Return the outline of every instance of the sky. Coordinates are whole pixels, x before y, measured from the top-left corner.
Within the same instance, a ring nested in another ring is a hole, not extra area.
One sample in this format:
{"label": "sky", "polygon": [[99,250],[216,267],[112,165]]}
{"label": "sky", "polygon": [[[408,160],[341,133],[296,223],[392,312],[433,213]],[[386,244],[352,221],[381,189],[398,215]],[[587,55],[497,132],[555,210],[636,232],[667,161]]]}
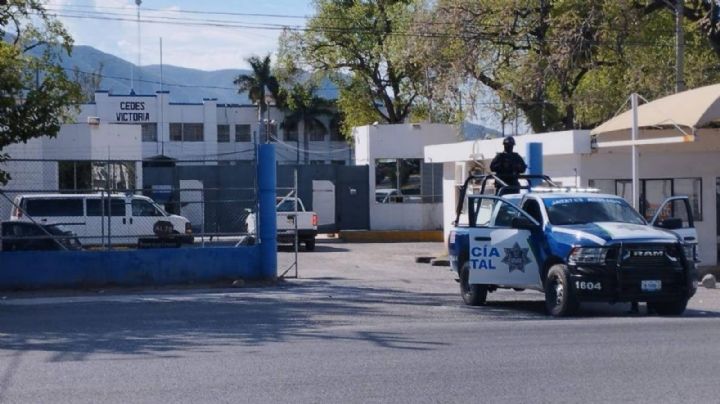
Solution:
{"label": "sky", "polygon": [[[312,0],[206,0],[202,1],[178,0],[142,0],[140,11],[141,20],[145,21],[140,24],[140,65],[160,64],[160,37],[162,41],[163,64],[206,70],[217,70],[229,68],[248,68],[246,59],[253,55],[264,55],[277,50],[278,37],[282,26],[302,26],[313,11]],[[138,38],[137,7],[134,0],[49,0],[46,5],[49,11],[56,14],[74,39],[76,45],[88,45],[137,64],[138,60]]]}

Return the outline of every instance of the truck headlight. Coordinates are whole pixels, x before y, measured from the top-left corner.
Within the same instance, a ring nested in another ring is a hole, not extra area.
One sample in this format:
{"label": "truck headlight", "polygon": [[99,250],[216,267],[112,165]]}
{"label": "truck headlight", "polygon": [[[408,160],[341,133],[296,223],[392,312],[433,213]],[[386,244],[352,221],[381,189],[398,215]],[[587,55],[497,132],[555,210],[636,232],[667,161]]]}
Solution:
{"label": "truck headlight", "polygon": [[576,247],[572,249],[567,261],[570,265],[587,264],[604,264],[608,253],[608,248],[600,247]]}
{"label": "truck headlight", "polygon": [[684,244],[683,247],[683,251],[686,259],[690,261],[690,260],[695,261],[697,261],[695,244]]}

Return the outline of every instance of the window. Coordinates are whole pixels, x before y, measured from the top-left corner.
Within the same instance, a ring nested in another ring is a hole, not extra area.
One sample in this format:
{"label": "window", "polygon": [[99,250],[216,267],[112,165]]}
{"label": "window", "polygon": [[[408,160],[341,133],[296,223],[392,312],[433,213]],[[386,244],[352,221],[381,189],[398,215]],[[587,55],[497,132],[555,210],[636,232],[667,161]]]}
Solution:
{"label": "window", "polygon": [[58,163],[58,177],[59,191],[71,193],[86,192],[102,189],[110,189],[116,191],[122,191],[135,189],[136,183],[136,167],[135,162],[131,161],[110,162],[70,161],[62,161]]}
{"label": "window", "polygon": [[181,141],[183,140],[182,135],[182,124],[180,123],[170,123],[169,126],[170,141]]}
{"label": "window", "polygon": [[48,199],[35,199],[27,198],[25,206],[25,210],[30,217],[52,217],[75,216],[83,216],[83,200],[76,197],[74,198],[60,199],[56,198]]}
{"label": "window", "polygon": [[316,119],[312,119],[305,122],[305,130],[309,137],[310,141],[324,141],[325,137],[328,132],[327,128],[321,122]]}
{"label": "window", "polygon": [[343,135],[341,131],[339,120],[337,118],[333,118],[330,123],[330,131],[329,129],[330,136],[330,140],[333,141],[343,141],[345,140]]}
{"label": "window", "polygon": [[640,207],[641,212],[646,219],[649,220],[653,217],[660,207],[664,200],[671,196],[672,196],[672,180],[666,179],[660,179],[656,180],[644,180],[640,182],[643,189],[641,192]]}
{"label": "window", "polygon": [[344,160],[332,160],[331,163],[333,165],[346,165],[346,161]]}
{"label": "window", "polygon": [[[295,200],[293,199],[287,199],[277,206],[277,212],[294,212],[295,210]],[[298,211],[304,211],[304,208],[301,201],[298,201],[297,208]]]}
{"label": "window", "polygon": [[89,191],[93,189],[92,184],[92,163],[88,161],[60,161],[58,164],[59,188],[59,192],[76,192]]}
{"label": "window", "polygon": [[251,125],[247,124],[236,124],[235,127],[235,142],[251,142]]}
{"label": "window", "polygon": [[157,123],[145,123],[141,125],[141,136],[143,142],[157,142]]}
{"label": "window", "polygon": [[299,139],[299,131],[297,122],[291,121],[285,121],[284,140],[289,141],[297,142]]}
{"label": "window", "polygon": [[202,142],[204,139],[204,125],[201,123],[183,123],[183,141],[188,142]]}
{"label": "window", "polygon": [[522,206],[523,210],[539,223],[542,224],[543,222],[541,209],[538,202],[533,199],[528,199]]}
{"label": "window", "polygon": [[[109,214],[114,217],[122,217],[126,216],[126,205],[124,200],[120,198],[112,198],[111,204],[108,204],[108,199],[87,199],[86,203],[87,205],[87,216],[108,216]],[[104,204],[100,202],[104,200]]]}
{"label": "window", "polygon": [[494,227],[510,227],[512,224],[512,220],[516,218],[521,216],[520,212],[516,208],[511,205],[507,203],[501,203],[495,218],[494,223]]}
{"label": "window", "polygon": [[143,200],[134,199],[132,202],[132,216],[138,217],[145,216],[145,217],[150,216],[156,217],[157,216],[163,216],[161,212],[154,206],[150,202]]}
{"label": "window", "polygon": [[474,209],[473,215],[475,219],[475,227],[488,227],[492,218],[492,213],[494,209],[496,200],[492,199],[486,199],[482,198],[477,204]]}
{"label": "window", "polygon": [[[693,215],[694,220],[698,221],[702,221],[702,182],[701,178],[677,178],[673,179],[641,179],[639,184],[640,202],[640,211],[645,218],[649,220],[653,217],[662,202],[667,198],[671,196],[688,196]],[[606,193],[615,194],[622,197],[628,204],[632,205],[632,180],[626,179],[612,180],[614,179],[595,179],[589,181],[589,186],[597,188]],[[682,215],[686,214],[683,209]],[[684,221],[688,219],[683,216]]]}
{"label": "window", "polygon": [[225,143],[230,142],[230,126],[226,124],[221,124],[223,125],[217,125],[217,142],[220,143]]}
{"label": "window", "polygon": [[204,139],[204,127],[202,123],[170,123],[170,141],[198,142],[202,142]]}
{"label": "window", "polygon": [[[434,185],[434,181],[426,182],[425,188],[423,186],[422,169],[423,165],[421,159],[377,159],[376,164],[375,176],[376,184],[376,201],[379,193],[390,193],[394,191],[397,196],[394,201],[406,203],[418,203],[423,202],[423,195],[431,196]],[[441,175],[442,171],[438,169],[438,173]],[[438,186],[438,190],[443,189]]]}
{"label": "window", "polygon": [[[673,190],[673,196],[688,196],[691,210],[692,210],[694,220],[701,221],[702,219],[702,178],[680,178],[674,179]],[[685,217],[684,221],[688,220]]]}

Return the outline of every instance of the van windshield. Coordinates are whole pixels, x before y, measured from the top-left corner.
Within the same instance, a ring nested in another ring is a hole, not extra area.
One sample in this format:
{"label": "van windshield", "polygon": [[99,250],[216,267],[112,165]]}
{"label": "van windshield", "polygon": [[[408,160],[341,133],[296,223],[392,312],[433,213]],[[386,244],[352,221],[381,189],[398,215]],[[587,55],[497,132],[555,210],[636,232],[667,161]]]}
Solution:
{"label": "van windshield", "polygon": [[596,222],[618,222],[636,224],[646,224],[644,219],[624,200],[619,198],[591,197],[569,197],[567,198],[550,198],[544,199],[544,203],[547,210],[549,221],[554,225],[563,225],[584,224]]}

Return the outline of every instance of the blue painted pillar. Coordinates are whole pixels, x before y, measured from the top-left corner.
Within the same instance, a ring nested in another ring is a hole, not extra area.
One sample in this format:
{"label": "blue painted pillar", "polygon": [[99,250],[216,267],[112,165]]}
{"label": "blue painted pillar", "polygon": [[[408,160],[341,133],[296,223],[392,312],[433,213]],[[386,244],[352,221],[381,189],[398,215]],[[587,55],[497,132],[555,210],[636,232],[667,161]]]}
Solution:
{"label": "blue painted pillar", "polygon": [[[529,175],[543,175],[543,160],[542,143],[532,142],[526,145],[526,152],[528,171]],[[542,181],[540,180],[532,180],[531,183],[534,187],[535,186],[541,185]]]}
{"label": "blue painted pillar", "polygon": [[275,144],[261,144],[259,148],[257,169],[259,200],[259,221],[258,236],[260,240],[260,265],[261,269],[260,274],[262,278],[269,279],[275,279],[277,276],[277,242],[276,189],[277,182],[276,175],[276,171]]}

